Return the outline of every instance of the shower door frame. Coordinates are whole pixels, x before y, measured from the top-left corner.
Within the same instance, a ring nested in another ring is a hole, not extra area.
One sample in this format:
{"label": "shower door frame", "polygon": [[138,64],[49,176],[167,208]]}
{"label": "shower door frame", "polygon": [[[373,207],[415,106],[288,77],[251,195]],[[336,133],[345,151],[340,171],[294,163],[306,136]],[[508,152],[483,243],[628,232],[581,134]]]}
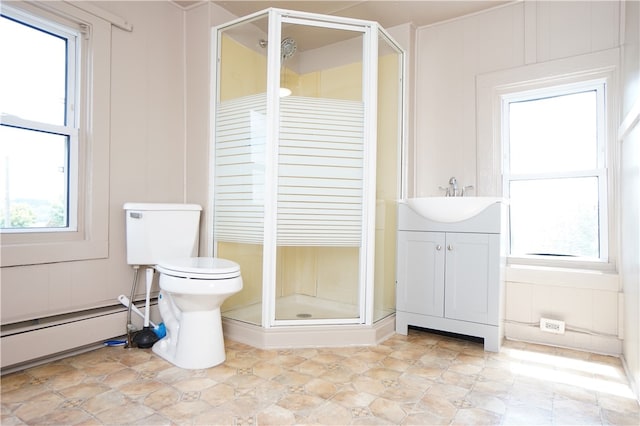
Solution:
{"label": "shower door frame", "polygon": [[[371,325],[373,321],[375,238],[377,124],[378,72],[378,37],[380,32],[402,55],[402,86],[399,94],[404,99],[404,51],[376,22],[280,9],[269,8],[212,28],[212,46],[217,50],[212,58],[212,69],[210,131],[212,146],[210,157],[210,166],[215,168],[215,150],[216,106],[219,94],[218,33],[239,24],[246,23],[268,15],[268,40],[281,40],[282,23],[352,31],[362,34],[363,40],[362,66],[363,140],[363,179],[361,240],[359,258],[358,306],[359,316],[355,318],[276,320],[275,315],[276,289],[277,215],[277,173],[280,112],[279,92],[280,82],[280,43],[267,43],[267,75],[266,112],[267,116],[265,150],[270,153],[265,164],[264,226],[262,278],[262,328],[308,325]],[[214,244],[208,244],[210,254],[217,255],[217,244],[214,234],[215,183],[210,179],[211,185],[207,231],[207,237]],[[400,175],[404,173],[404,161],[401,155],[399,167]],[[400,137],[399,151],[404,151],[404,137]],[[404,124],[404,106],[400,115]],[[214,178],[215,174],[211,169],[210,176]],[[399,132],[405,133],[402,127]]]}
{"label": "shower door frame", "polygon": [[265,187],[275,191],[265,191],[265,223],[274,226],[265,226],[265,245],[263,271],[264,276],[263,295],[262,323],[264,328],[284,326],[315,325],[366,324],[368,316],[371,322],[372,313],[367,314],[367,299],[373,295],[373,261],[375,252],[369,243],[375,241],[374,218],[371,213],[375,211],[375,148],[376,138],[375,119],[376,115],[375,102],[370,101],[377,99],[377,68],[372,65],[371,52],[377,52],[377,23],[278,9],[269,9],[268,40],[280,40],[282,36],[282,24],[291,24],[350,31],[361,34],[363,38],[362,68],[362,99],[364,116],[363,129],[363,178],[361,240],[359,258],[358,305],[358,318],[300,319],[280,320],[276,319],[276,262],[277,240],[277,184],[274,180],[278,179],[278,150],[280,114],[279,89],[280,85],[280,43],[269,43],[267,47],[267,116],[272,118],[267,121],[266,151],[271,154],[265,168]]}

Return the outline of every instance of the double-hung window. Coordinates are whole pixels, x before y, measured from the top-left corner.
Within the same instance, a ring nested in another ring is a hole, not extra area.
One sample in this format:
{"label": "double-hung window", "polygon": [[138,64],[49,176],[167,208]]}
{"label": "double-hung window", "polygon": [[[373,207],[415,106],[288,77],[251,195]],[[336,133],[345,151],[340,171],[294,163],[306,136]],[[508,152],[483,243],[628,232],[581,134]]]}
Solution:
{"label": "double-hung window", "polygon": [[607,155],[605,123],[605,81],[589,81],[580,83],[506,95],[502,101],[503,133],[503,192],[510,199],[509,228],[510,254],[512,258],[532,259],[549,264],[565,261],[585,261],[608,262],[607,179]]}
{"label": "double-hung window", "polygon": [[109,171],[111,36],[112,24],[119,25],[121,19],[93,5],[80,2],[46,2],[12,1],[3,3],[0,13],[0,54],[2,59],[0,77],[0,267],[30,265],[104,258],[108,256],[109,194]]}
{"label": "double-hung window", "polygon": [[0,223],[3,233],[73,231],[77,230],[78,152],[78,110],[77,105],[79,74],[80,31],[20,10],[4,7],[0,23],[3,65],[0,69],[0,101],[1,117],[0,134],[1,188]]}

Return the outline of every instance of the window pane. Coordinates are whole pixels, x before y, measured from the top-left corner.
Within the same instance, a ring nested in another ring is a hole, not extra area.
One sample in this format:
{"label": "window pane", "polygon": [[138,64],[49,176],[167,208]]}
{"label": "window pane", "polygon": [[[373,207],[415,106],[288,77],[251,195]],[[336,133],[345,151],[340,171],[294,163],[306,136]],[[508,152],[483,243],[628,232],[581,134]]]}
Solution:
{"label": "window pane", "polygon": [[511,255],[544,254],[563,256],[599,257],[599,241],[598,178],[594,177],[520,181],[511,181],[510,189]]}
{"label": "window pane", "polygon": [[2,113],[16,116],[29,120],[65,126],[66,94],[66,40],[59,37],[9,19],[3,16],[0,20],[0,48],[3,64],[0,68],[0,108]]}
{"label": "window pane", "polygon": [[1,184],[2,204],[0,208],[0,223],[2,228],[52,228],[68,226],[67,205],[67,164],[68,136],[52,134],[4,126],[0,126],[0,157],[2,174],[0,178]]}
{"label": "window pane", "polygon": [[585,92],[520,102],[511,102],[509,107],[510,121],[510,170],[512,174],[557,172],[596,169],[597,165],[597,127],[596,90]]}

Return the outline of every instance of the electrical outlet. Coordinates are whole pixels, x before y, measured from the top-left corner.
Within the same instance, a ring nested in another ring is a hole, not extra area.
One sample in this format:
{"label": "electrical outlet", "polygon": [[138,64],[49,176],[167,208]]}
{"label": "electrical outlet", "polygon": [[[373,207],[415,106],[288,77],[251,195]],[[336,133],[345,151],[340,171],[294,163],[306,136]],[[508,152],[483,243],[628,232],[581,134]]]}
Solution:
{"label": "electrical outlet", "polygon": [[544,318],[540,318],[540,329],[543,331],[558,334],[564,334],[565,330],[565,325],[564,321],[550,319]]}

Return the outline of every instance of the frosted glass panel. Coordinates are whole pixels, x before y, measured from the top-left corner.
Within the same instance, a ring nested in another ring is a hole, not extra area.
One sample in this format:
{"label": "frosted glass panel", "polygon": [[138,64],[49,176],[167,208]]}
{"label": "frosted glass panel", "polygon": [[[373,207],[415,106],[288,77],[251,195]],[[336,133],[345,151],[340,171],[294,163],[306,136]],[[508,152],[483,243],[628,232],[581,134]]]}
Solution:
{"label": "frosted glass panel", "polygon": [[[363,147],[363,107],[362,102],[290,96],[281,99],[281,124],[279,148],[278,225],[278,245],[324,246],[360,246],[362,217]],[[218,108],[216,139],[216,213],[215,232],[218,241],[235,242],[262,243],[264,223],[265,102],[266,93],[221,102]]]}
{"label": "frosted glass panel", "polygon": [[363,107],[362,102],[290,96],[281,100],[281,120],[279,150],[278,223],[278,245],[329,246],[360,246],[362,230],[363,134]]}
{"label": "frosted glass panel", "polygon": [[215,185],[216,191],[215,214],[215,234],[218,241],[262,244],[264,231],[264,184],[265,162],[265,138],[266,124],[265,120],[266,98],[265,94],[260,94],[221,102],[218,107],[217,116],[215,154]]}

